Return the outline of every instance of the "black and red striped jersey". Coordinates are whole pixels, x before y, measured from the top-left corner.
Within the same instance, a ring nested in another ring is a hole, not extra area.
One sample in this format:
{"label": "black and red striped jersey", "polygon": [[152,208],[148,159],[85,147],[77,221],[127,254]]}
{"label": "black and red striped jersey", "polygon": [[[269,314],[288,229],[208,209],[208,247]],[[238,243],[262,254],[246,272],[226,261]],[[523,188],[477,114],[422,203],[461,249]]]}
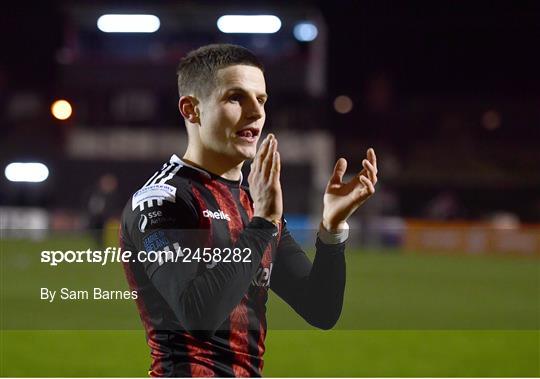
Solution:
{"label": "black and red striped jersey", "polygon": [[341,312],[345,282],[344,243],[326,244],[316,239],[317,252],[312,263],[292,237],[284,220],[279,227],[264,219],[253,216],[253,205],[247,188],[241,186],[241,181],[231,181],[186,163],[174,155],[130,199],[122,214],[120,239],[123,250],[147,253],[133,255],[137,258],[123,264],[130,289],[137,291],[137,305],[146,333],[152,359],[150,376],[232,376],[241,377],[262,376],[266,329],[266,303],[269,289],[273,290],[310,324],[323,329],[331,328],[337,321]]}

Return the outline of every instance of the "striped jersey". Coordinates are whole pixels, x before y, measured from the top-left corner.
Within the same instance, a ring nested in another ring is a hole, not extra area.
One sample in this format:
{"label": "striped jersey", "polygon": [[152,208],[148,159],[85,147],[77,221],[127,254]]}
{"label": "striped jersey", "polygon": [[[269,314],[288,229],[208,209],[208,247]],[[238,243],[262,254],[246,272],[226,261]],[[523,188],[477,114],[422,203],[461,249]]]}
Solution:
{"label": "striped jersey", "polygon": [[278,226],[262,218],[253,216],[253,202],[246,187],[241,186],[241,181],[231,181],[197,167],[190,166],[174,155],[129,200],[122,214],[120,240],[123,249],[133,252],[134,259],[123,264],[128,284],[138,295],[136,301],[151,353],[150,376],[237,377],[261,376],[264,362],[265,338],[267,332],[266,305],[269,289],[273,290],[310,324],[323,329],[331,328],[337,321],[341,312],[345,280],[344,243],[328,245],[316,240],[317,252],[312,263],[293,238],[284,221]]}

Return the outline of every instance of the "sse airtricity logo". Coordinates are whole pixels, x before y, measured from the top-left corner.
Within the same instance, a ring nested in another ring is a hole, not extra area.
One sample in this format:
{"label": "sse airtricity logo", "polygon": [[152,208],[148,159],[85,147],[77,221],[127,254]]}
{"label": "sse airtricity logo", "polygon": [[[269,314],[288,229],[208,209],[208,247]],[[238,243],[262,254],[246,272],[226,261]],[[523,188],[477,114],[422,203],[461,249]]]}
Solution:
{"label": "sse airtricity logo", "polygon": [[230,221],[230,216],[222,211],[223,210],[220,210],[213,212],[207,209],[203,211],[203,217],[211,218],[213,219]]}

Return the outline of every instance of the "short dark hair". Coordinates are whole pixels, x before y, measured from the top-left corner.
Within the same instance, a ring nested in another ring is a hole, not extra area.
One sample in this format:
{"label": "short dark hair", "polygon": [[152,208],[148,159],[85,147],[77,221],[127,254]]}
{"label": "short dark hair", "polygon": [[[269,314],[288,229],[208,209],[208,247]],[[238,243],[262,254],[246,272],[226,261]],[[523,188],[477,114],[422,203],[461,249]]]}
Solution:
{"label": "short dark hair", "polygon": [[256,67],[264,71],[263,65],[255,55],[249,50],[241,46],[229,44],[210,44],[199,48],[188,53],[180,62],[177,71],[177,79],[179,96],[193,94],[197,96],[205,97],[210,94],[216,84],[216,74],[219,69],[234,65],[247,65]]}

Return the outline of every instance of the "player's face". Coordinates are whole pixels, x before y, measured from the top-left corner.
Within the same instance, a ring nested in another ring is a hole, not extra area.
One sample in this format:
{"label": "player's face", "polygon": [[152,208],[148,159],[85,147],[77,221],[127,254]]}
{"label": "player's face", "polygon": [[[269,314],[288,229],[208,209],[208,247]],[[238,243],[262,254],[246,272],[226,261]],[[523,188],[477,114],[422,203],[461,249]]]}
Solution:
{"label": "player's face", "polygon": [[260,136],[265,120],[265,114],[264,105],[267,98],[264,74],[259,68],[245,65],[235,65],[218,70],[216,77],[216,86],[210,95],[200,103],[200,116],[201,124],[200,131],[201,142],[207,149],[234,159],[240,162],[255,157],[257,142]]}

